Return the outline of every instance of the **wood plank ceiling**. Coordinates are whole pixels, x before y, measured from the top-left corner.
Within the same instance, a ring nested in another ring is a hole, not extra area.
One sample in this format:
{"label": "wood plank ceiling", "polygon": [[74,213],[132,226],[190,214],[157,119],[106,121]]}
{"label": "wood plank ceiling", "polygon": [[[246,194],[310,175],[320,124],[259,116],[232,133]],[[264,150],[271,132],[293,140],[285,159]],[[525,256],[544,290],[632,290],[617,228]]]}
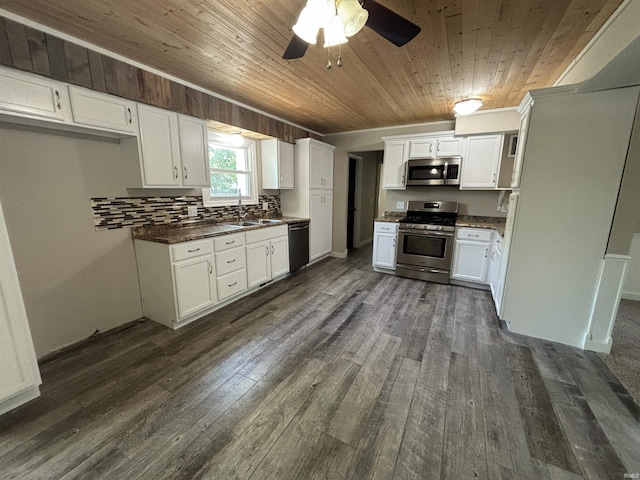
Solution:
{"label": "wood plank ceiling", "polygon": [[[281,56],[291,37],[291,28],[304,4],[304,0],[0,0],[0,7],[82,39],[200,86],[322,133],[453,119],[452,104],[463,96],[474,95],[485,99],[485,109],[516,106],[528,90],[551,86],[620,4],[623,0],[378,0],[383,4],[422,27],[422,32],[406,46],[398,48],[366,27],[342,47],[343,68],[325,69],[328,53],[320,44],[310,47],[303,59],[284,61]],[[330,53],[334,66],[338,51],[335,47]]]}

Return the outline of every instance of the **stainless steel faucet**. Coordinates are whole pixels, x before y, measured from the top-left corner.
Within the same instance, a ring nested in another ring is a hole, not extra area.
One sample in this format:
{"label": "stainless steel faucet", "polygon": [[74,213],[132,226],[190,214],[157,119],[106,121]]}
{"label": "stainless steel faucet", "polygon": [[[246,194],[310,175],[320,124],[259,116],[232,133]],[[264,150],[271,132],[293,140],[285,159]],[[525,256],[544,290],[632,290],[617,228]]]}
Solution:
{"label": "stainless steel faucet", "polygon": [[243,212],[241,200],[241,189],[238,189],[238,224],[241,225],[245,225],[245,223],[246,213]]}

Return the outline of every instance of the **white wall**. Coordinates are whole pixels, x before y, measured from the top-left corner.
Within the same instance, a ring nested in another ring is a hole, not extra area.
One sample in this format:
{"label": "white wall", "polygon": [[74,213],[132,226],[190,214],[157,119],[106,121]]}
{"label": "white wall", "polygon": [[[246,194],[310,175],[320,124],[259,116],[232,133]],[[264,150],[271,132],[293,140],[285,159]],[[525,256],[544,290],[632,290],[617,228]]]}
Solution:
{"label": "white wall", "polygon": [[121,147],[116,141],[66,133],[0,124],[0,195],[37,355],[42,355],[88,337],[96,330],[104,331],[141,317],[142,313],[133,245],[128,229],[95,232],[90,201],[94,197],[127,195],[125,180],[121,178],[119,164],[122,159]]}
{"label": "white wall", "polygon": [[[470,215],[500,217],[505,217],[507,214],[497,211],[499,192],[495,191],[478,191],[460,190],[456,187],[438,186],[432,186],[430,187],[409,187],[405,190],[387,190],[384,208],[385,211],[406,211],[406,202],[412,200],[428,201],[432,200],[453,201],[459,203],[459,215]],[[405,202],[405,207],[401,209],[396,207],[398,201]]]}
{"label": "white wall", "polygon": [[524,159],[520,196],[516,213],[503,302],[503,317],[515,332],[582,347],[587,332],[601,266],[606,250],[640,89],[627,88],[594,93],[535,98]]}

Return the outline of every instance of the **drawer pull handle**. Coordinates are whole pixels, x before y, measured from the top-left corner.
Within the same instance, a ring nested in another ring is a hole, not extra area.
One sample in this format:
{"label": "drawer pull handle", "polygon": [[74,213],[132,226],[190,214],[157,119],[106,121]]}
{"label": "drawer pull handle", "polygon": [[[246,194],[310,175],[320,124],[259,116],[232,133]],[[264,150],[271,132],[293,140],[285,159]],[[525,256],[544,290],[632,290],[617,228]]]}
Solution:
{"label": "drawer pull handle", "polygon": [[200,248],[195,248],[197,249],[188,250],[188,253],[194,253],[200,251]]}
{"label": "drawer pull handle", "polygon": [[225,242],[226,245],[230,245],[235,243],[235,240],[234,240],[230,242]]}
{"label": "drawer pull handle", "polygon": [[476,234],[468,234],[469,237],[474,237],[478,238],[480,236]]}
{"label": "drawer pull handle", "polygon": [[211,263],[209,263],[209,273],[212,274],[213,272],[213,267]]}
{"label": "drawer pull handle", "polygon": [[390,228],[382,227],[381,226],[381,230],[388,230],[386,231],[390,230]]}
{"label": "drawer pull handle", "polygon": [[228,261],[225,263],[231,264],[229,263],[234,263],[236,260],[237,259],[233,259]]}
{"label": "drawer pull handle", "polygon": [[178,179],[178,170],[177,166],[174,166],[174,175],[175,179]]}
{"label": "drawer pull handle", "polygon": [[187,167],[183,167],[184,171],[184,178],[185,180],[188,179],[188,172]]}
{"label": "drawer pull handle", "polygon": [[58,110],[61,110],[61,99],[60,92],[57,90],[55,90],[56,102],[56,106]]}
{"label": "drawer pull handle", "polygon": [[233,283],[228,285],[228,287],[232,287],[236,285],[237,285],[238,282],[237,281]]}
{"label": "drawer pull handle", "polygon": [[127,107],[127,111],[129,116],[129,120],[128,123],[131,124],[132,124],[132,112],[131,108]]}

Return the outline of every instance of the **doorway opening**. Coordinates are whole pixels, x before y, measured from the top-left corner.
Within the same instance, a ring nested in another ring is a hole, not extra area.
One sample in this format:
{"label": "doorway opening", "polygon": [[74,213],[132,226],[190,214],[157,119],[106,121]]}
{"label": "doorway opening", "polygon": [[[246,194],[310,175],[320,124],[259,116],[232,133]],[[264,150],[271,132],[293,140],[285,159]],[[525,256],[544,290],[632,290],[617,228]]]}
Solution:
{"label": "doorway opening", "polygon": [[349,153],[349,169],[347,207],[347,247],[349,251],[369,245],[373,240],[373,221],[379,214],[379,183],[383,151],[364,151],[366,152]]}

